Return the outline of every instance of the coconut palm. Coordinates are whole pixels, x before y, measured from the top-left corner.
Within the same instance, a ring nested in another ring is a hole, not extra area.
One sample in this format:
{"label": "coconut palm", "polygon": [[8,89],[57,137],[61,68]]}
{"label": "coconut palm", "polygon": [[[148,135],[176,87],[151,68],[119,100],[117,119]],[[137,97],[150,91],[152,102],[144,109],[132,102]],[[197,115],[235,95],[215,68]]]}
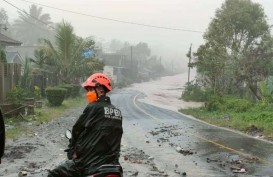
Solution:
{"label": "coconut palm", "polygon": [[44,39],[45,48],[44,49],[48,56],[48,63],[51,63],[52,66],[54,66],[53,72],[55,72],[57,77],[64,83],[72,83],[80,77],[84,77],[87,73],[90,74],[97,68],[102,66],[101,62],[98,61],[93,58],[84,58],[83,53],[84,49],[94,47],[94,42],[89,40],[85,40],[76,36],[73,31],[71,24],[63,21],[63,22],[57,25],[56,29],[55,44],[52,44],[50,40]]}
{"label": "coconut palm", "polygon": [[18,11],[19,17],[20,18],[16,19],[14,25],[13,24],[14,30],[14,37],[24,43],[24,45],[33,45],[38,43],[38,39],[43,38],[51,38],[52,35],[53,37],[53,29],[49,27],[52,25],[52,24],[50,16],[48,13],[43,14],[42,11],[42,7],[38,7],[35,5],[31,5],[29,12],[23,11],[24,12]]}

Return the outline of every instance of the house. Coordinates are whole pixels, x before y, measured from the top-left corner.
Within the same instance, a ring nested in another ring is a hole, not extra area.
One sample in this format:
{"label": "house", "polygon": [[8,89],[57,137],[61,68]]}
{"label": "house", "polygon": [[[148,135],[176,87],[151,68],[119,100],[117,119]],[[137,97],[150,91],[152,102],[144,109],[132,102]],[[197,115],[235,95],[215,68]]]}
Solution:
{"label": "house", "polygon": [[6,54],[7,63],[15,63],[23,65],[21,64],[23,64],[22,59],[22,58],[18,52],[11,52],[7,51]]}
{"label": "house", "polygon": [[103,69],[103,73],[110,77],[113,82],[116,83],[121,83],[128,80],[129,79],[128,76],[130,72],[129,68],[124,67],[120,67],[114,66],[105,65]]}
{"label": "house", "polygon": [[[21,74],[21,70],[20,57],[19,53],[7,53],[6,56],[7,60],[9,60],[14,63],[7,62],[9,63],[0,63],[0,103],[2,103],[5,101],[6,93],[11,90],[11,88],[15,86],[18,82],[20,78]],[[9,46],[18,46],[22,44],[22,43],[18,41],[8,37],[0,33],[0,44],[1,48],[3,47],[5,51],[6,47]]]}
{"label": "house", "polygon": [[101,56],[102,60],[104,63],[105,64],[103,72],[111,78],[114,83],[121,83],[125,81],[127,81],[131,79],[130,76],[132,76],[132,69],[130,69],[131,64],[129,60],[127,60],[127,56],[125,55],[114,53],[103,53]]}
{"label": "house", "polygon": [[18,46],[22,44],[22,42],[15,40],[4,35],[0,33],[0,46],[4,47],[5,48],[7,46]]}

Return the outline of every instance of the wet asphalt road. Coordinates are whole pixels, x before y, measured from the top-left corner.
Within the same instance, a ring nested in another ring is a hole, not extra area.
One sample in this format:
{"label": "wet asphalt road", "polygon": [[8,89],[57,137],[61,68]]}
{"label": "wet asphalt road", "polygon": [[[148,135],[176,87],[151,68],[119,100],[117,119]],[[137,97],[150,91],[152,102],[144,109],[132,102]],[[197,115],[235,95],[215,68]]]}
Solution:
{"label": "wet asphalt road", "polygon": [[[185,116],[179,113],[153,106],[139,101],[144,95],[136,91],[124,91],[117,94],[112,94],[112,102],[122,110],[124,119],[124,140],[128,145],[136,147],[143,150],[148,155],[154,157],[154,161],[157,166],[165,171],[169,176],[182,176],[176,172],[186,172],[188,176],[232,176],[236,173],[231,172],[242,167],[248,171],[243,175],[252,176],[273,176],[273,144],[265,141],[256,139],[245,135],[224,129],[218,128]],[[192,151],[194,154],[186,155],[181,154],[176,151],[176,147],[180,147]]]}
{"label": "wet asphalt road", "polygon": [[[247,174],[237,176],[273,176],[273,144],[226,130],[215,127],[187,117],[177,112],[164,109],[141,102],[144,95],[136,91],[119,90],[112,93],[111,97],[113,104],[122,110],[124,134],[122,139],[121,158],[121,164],[124,169],[124,176],[127,177],[133,176],[146,177],[156,176],[161,177],[174,177],[183,176],[184,171],[190,177],[224,177],[237,175],[232,172],[231,167],[241,167],[247,169]],[[63,151],[67,145],[67,140],[64,136],[65,129],[70,129],[84,108],[75,108],[50,122],[42,124],[38,126],[29,125],[33,129],[14,141],[7,141],[6,154],[0,167],[0,176],[11,177],[16,177],[20,171],[27,171],[29,177],[37,177],[46,176],[48,169],[51,169],[64,160],[66,156]],[[187,150],[186,153],[177,152],[177,146],[181,149]]]}

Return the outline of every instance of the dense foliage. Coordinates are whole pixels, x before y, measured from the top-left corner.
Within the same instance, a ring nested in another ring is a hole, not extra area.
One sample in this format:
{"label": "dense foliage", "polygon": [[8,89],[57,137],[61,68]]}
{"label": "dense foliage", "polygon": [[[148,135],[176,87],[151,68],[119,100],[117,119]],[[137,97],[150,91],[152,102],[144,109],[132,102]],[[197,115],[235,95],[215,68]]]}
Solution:
{"label": "dense foliage", "polygon": [[210,95],[211,95],[210,91],[206,90],[205,90],[197,83],[190,82],[185,85],[183,91],[181,98],[186,101],[195,101],[200,102],[207,101]]}
{"label": "dense foliage", "polygon": [[199,85],[189,83],[185,87],[182,99],[198,101],[206,93],[211,93],[205,100],[204,107],[192,109],[184,109],[180,111],[186,114],[190,114],[198,118],[217,125],[236,129],[247,132],[251,129],[258,130],[269,138],[273,136],[273,111],[272,113],[273,103],[273,38],[270,32],[270,27],[266,19],[267,18],[261,5],[250,0],[226,0],[217,11],[208,28],[204,35],[205,43],[198,48],[194,55],[194,60],[189,66],[196,67],[198,75],[197,78]]}
{"label": "dense foliage", "polygon": [[72,25],[66,22],[62,22],[56,26],[55,45],[50,41],[46,39],[43,40],[44,47],[41,48],[37,53],[37,57],[43,60],[44,64],[49,65],[50,67],[50,71],[54,73],[60,81],[62,83],[70,83],[79,82],[79,77],[85,77],[91,75],[94,71],[101,70],[104,64],[97,59],[93,57],[85,57],[82,52],[87,49],[91,50],[95,47],[95,43],[91,38],[84,39],[79,37],[75,35]]}
{"label": "dense foliage", "polygon": [[13,103],[21,103],[23,98],[30,97],[28,96],[33,96],[33,95],[30,91],[23,88],[19,86],[17,86],[13,87],[9,92],[8,90],[6,97],[8,102]]}
{"label": "dense foliage", "polygon": [[212,20],[205,34],[204,33],[205,44],[201,45],[195,54],[196,58],[193,64],[197,69],[199,76],[202,80],[205,86],[212,89],[215,94],[232,94],[240,96],[246,96],[247,91],[251,93],[255,99],[261,99],[261,96],[258,83],[262,81],[272,74],[273,44],[273,40],[270,32],[270,28],[266,20],[266,16],[263,9],[260,5],[249,0],[227,0],[218,11],[217,9],[215,17]]}
{"label": "dense foliage", "polygon": [[0,48],[0,63],[7,63],[6,55],[5,51],[1,48],[1,45]]}
{"label": "dense foliage", "polygon": [[22,11],[24,12],[18,11],[19,17],[17,18],[12,26],[12,37],[24,43],[22,44],[25,45],[33,45],[38,44],[38,40],[41,38],[46,38],[51,39],[54,35],[53,26],[52,28],[53,23],[51,22],[51,18],[49,14],[47,13],[43,13],[43,11],[42,7],[39,7],[33,4],[34,5],[31,5],[28,12],[24,10]]}

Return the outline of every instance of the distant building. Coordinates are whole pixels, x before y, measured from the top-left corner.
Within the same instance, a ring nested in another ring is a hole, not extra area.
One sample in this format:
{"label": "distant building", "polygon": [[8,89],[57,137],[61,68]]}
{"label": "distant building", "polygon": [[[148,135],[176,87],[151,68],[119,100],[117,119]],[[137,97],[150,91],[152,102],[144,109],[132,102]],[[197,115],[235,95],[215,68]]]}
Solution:
{"label": "distant building", "polygon": [[23,43],[22,42],[15,40],[4,35],[0,33],[0,46],[6,47],[7,46],[19,46]]}
{"label": "distant building", "polygon": [[15,63],[23,65],[21,64],[23,64],[22,59],[22,58],[18,52],[6,52],[6,55],[7,63]]}
{"label": "distant building", "polygon": [[114,53],[103,53],[101,56],[101,58],[105,65],[104,67],[104,71],[103,72],[111,78],[114,83],[119,83],[130,80],[130,78],[129,78],[132,74],[130,70],[130,61],[127,60],[127,56],[125,55]]}
{"label": "distant building", "polygon": [[123,67],[127,65],[126,61],[126,57],[128,56],[124,55],[123,55],[115,53],[103,53],[101,57],[103,61],[105,64],[106,65],[114,66]]}
{"label": "distant building", "polygon": [[35,59],[34,52],[34,51],[40,47],[41,46],[8,46],[7,48],[6,46],[6,51],[9,52],[17,52],[19,53],[22,60],[23,62],[27,56],[29,58]]}

